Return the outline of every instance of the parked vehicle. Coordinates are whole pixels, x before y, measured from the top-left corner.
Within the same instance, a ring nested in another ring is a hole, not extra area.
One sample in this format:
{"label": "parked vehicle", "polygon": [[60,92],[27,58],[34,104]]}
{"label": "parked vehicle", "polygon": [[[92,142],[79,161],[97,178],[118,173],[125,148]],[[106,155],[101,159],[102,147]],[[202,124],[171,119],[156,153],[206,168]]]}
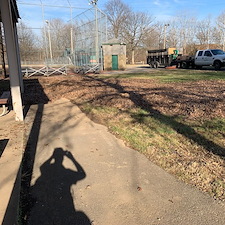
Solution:
{"label": "parked vehicle", "polygon": [[[149,50],[148,52],[147,63],[152,67],[156,68],[161,65],[162,66],[168,66],[175,65],[179,68],[185,68],[183,69],[192,68],[196,68],[200,69],[204,66],[213,66],[216,70],[220,70],[220,68],[225,66],[225,52],[219,49],[214,49],[198,50],[194,56],[184,55],[180,54],[179,55],[177,50],[172,48],[167,48],[169,49],[155,50]],[[173,53],[170,52],[173,51]]]}
{"label": "parked vehicle", "polygon": [[172,61],[178,56],[178,50],[175,48],[169,48],[165,49],[160,49],[152,50],[148,50],[147,62],[150,66],[150,67],[154,68],[158,68],[160,66],[167,66],[171,65]]}
{"label": "parked vehicle", "polygon": [[196,52],[196,56],[195,57],[194,62],[197,67],[208,66],[214,66],[215,69],[218,70],[222,67],[224,67],[225,65],[225,52],[219,49],[209,49],[205,50],[200,50]]}

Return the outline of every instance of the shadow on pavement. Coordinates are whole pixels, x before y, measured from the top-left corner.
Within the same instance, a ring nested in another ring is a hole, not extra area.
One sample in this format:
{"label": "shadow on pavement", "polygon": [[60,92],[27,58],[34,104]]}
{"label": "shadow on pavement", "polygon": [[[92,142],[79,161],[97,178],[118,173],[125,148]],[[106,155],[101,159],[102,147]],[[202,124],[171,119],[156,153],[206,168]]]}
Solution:
{"label": "shadow on pavement", "polygon": [[9,139],[0,139],[0,158],[1,156],[4,151],[4,150],[6,147],[8,143]]}
{"label": "shadow on pavement", "polygon": [[[54,149],[53,155],[40,166],[41,175],[31,187],[31,183],[36,152],[37,152],[38,141],[40,137],[40,130],[43,117],[44,105],[39,103],[35,116],[25,149],[22,166],[22,184],[20,206],[21,213],[20,218],[20,224],[40,225],[39,224],[71,225],[81,224],[86,225],[91,224],[87,216],[83,212],[75,210],[73,199],[74,197],[71,193],[71,185],[77,184],[76,182],[85,178],[86,176],[85,172],[79,163],[75,160],[73,156],[69,151],[65,151],[61,148]],[[65,157],[69,158],[73,163],[77,171],[65,168],[62,163],[64,158]]]}
{"label": "shadow on pavement", "polygon": [[[34,205],[32,208],[28,223],[33,225],[46,224],[56,224],[60,225],[81,224],[86,225],[91,224],[89,219],[84,213],[80,211],[76,211],[74,205],[73,201],[73,197],[70,190],[72,185],[76,184],[80,180],[84,179],[86,176],[85,172],[79,163],[75,159],[70,151],[65,151],[61,148],[55,148],[52,156],[43,163],[40,168],[41,176],[37,179],[35,184],[31,188],[31,192],[33,197],[35,198]],[[62,163],[64,158],[65,157],[69,158],[73,163],[77,170],[77,171],[65,168]]]}
{"label": "shadow on pavement", "polygon": [[18,216],[18,204],[20,192],[20,187],[21,171],[19,170],[17,174],[15,182],[13,188],[8,204],[4,217],[2,223],[2,225],[17,224],[18,224],[18,220],[17,222]]}
{"label": "shadow on pavement", "polygon": [[37,146],[39,136],[40,132],[41,123],[43,115],[44,105],[39,103],[36,113],[32,126],[25,148],[25,149],[22,161],[22,178],[21,183],[20,204],[20,208],[21,212],[20,219],[22,224],[26,224],[27,219],[29,215],[29,211],[32,204],[32,200],[30,192],[30,185],[32,177],[34,162]]}

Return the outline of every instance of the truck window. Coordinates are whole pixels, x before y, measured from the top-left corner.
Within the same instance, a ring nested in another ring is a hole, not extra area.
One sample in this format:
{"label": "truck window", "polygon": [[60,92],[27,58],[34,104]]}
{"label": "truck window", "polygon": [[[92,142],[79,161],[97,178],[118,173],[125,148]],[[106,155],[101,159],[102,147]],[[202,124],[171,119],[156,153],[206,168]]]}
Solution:
{"label": "truck window", "polygon": [[212,55],[210,51],[205,51],[204,56],[206,56],[211,57]]}
{"label": "truck window", "polygon": [[213,55],[221,55],[225,54],[225,52],[219,49],[213,49],[215,50],[211,50]]}
{"label": "truck window", "polygon": [[198,54],[198,56],[202,56],[203,52],[204,51],[199,51]]}

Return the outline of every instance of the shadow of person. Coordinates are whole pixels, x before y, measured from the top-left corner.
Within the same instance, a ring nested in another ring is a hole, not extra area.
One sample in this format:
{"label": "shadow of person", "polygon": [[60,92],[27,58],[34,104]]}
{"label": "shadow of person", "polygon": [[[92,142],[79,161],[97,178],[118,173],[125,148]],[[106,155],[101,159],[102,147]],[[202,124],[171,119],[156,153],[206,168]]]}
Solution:
{"label": "shadow of person", "polygon": [[[76,184],[80,180],[84,179],[86,176],[85,172],[79,163],[75,159],[70,151],[65,151],[61,148],[56,148],[53,153],[51,157],[40,166],[41,175],[31,189],[31,193],[34,200],[33,207],[31,208],[30,215],[28,219],[28,224],[33,225],[51,225],[79,225],[85,224],[83,225],[91,224],[89,219],[84,213],[80,211],[76,211],[70,189],[71,189],[71,185]],[[65,168],[63,165],[63,161],[64,157],[68,157],[73,163],[77,171]]]}

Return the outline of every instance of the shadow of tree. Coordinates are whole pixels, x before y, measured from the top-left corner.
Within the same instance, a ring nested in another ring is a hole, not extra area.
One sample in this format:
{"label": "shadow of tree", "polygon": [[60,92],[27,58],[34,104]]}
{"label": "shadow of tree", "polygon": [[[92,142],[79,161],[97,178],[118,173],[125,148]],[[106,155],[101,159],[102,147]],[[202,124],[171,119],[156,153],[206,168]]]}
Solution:
{"label": "shadow of tree", "polygon": [[48,97],[45,93],[43,88],[38,79],[32,78],[34,79],[24,79],[24,89],[25,91],[23,95],[23,101],[24,105],[40,104],[40,103],[44,104],[48,103],[49,99]]}
{"label": "shadow of tree", "polygon": [[[207,151],[220,156],[225,156],[225,149],[212,141],[209,140],[200,134],[196,132],[193,128],[183,123],[176,121],[173,116],[168,116],[163,114],[158,110],[153,108],[153,105],[148,102],[148,101],[144,99],[143,95],[138,93],[134,91],[128,90],[124,87],[117,81],[115,83],[109,82],[107,79],[106,81],[102,79],[94,78],[96,77],[87,76],[87,77],[90,81],[93,80],[97,80],[97,81],[102,83],[107,86],[109,86],[114,89],[119,93],[125,93],[127,97],[128,98],[138,107],[150,113],[146,116],[149,116],[154,117],[152,118],[156,119],[175,130],[178,133],[184,136],[190,140],[205,148]],[[136,117],[137,121],[141,119]],[[100,98],[100,96],[97,97]]]}

